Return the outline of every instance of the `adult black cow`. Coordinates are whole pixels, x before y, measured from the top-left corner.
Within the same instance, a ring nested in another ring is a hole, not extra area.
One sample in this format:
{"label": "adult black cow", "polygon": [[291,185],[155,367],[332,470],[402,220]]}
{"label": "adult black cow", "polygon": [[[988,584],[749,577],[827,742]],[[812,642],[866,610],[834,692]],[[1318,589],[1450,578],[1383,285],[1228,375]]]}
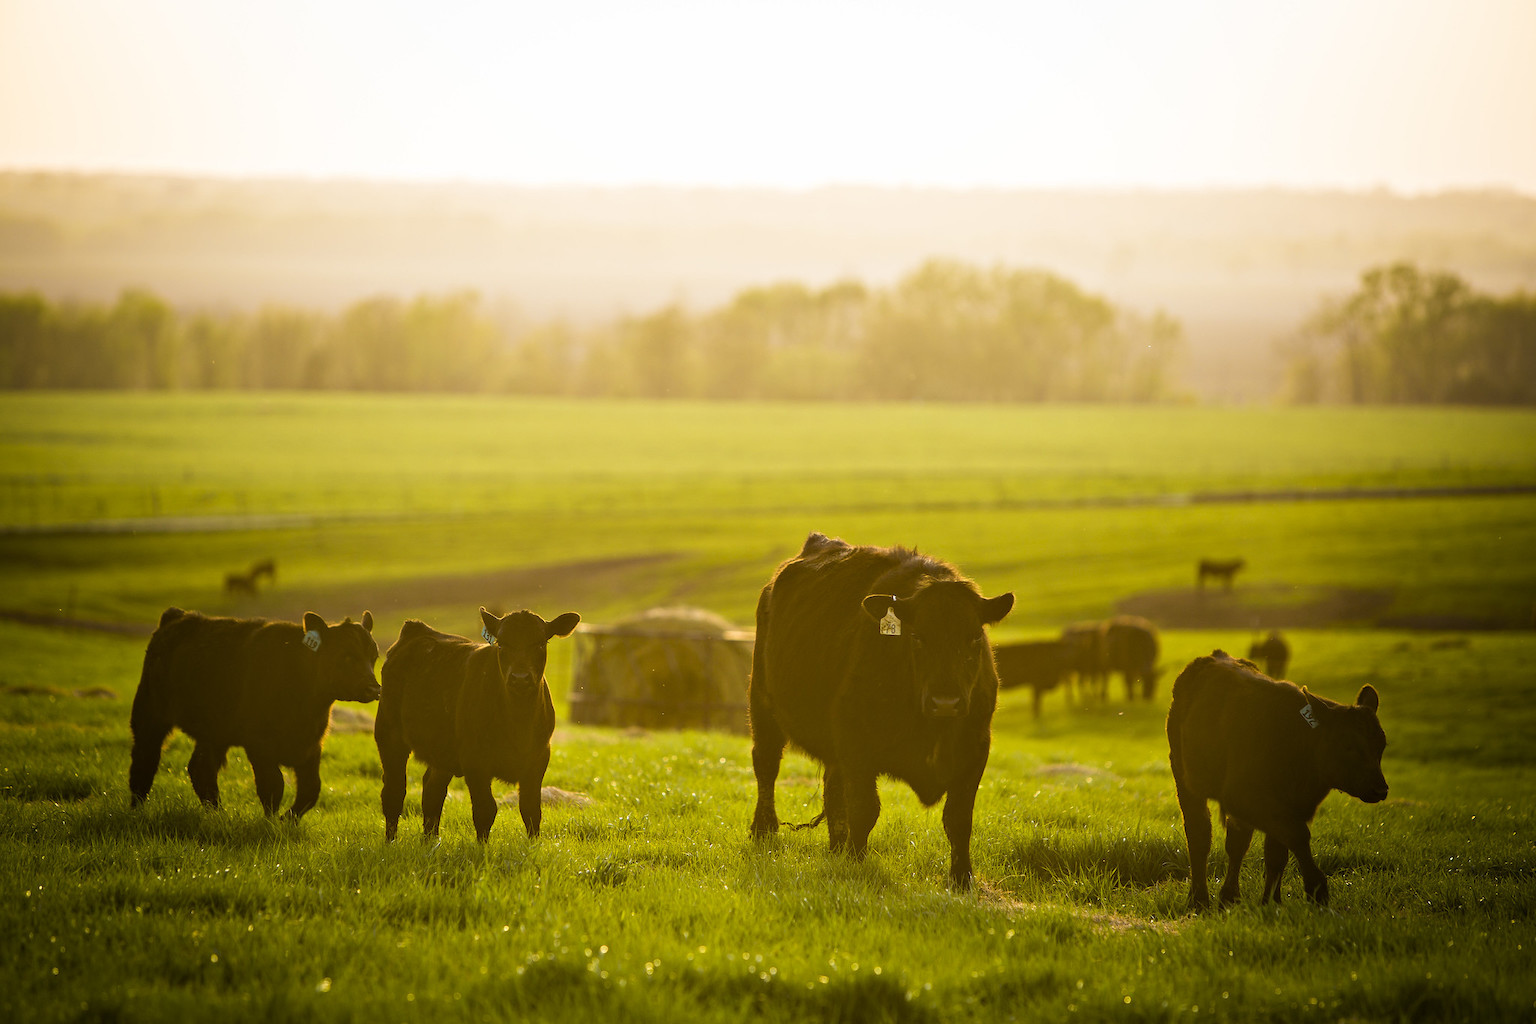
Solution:
{"label": "adult black cow", "polygon": [[1210,902],[1206,875],[1212,832],[1207,800],[1217,800],[1226,829],[1227,872],[1219,896],[1224,905],[1238,900],[1240,867],[1256,828],[1265,833],[1265,881],[1263,901],[1280,901],[1280,882],[1290,854],[1295,854],[1306,894],[1322,905],[1329,901],[1326,877],[1312,858],[1309,823],[1330,789],[1338,789],[1371,804],[1385,799],[1389,790],[1380,765],[1386,739],[1377,716],[1379,697],[1373,686],[1363,685],[1353,706],[1329,701],[1289,682],[1268,679],[1251,663],[1219,651],[1191,662],[1175,681],[1167,721],[1171,765],[1188,844],[1191,868],[1191,906],[1198,909]]}
{"label": "adult black cow", "polygon": [[759,839],[779,830],[774,788],[786,742],[791,742],[824,765],[824,809],[832,849],[862,858],[880,810],[876,779],[882,774],[907,782],[925,806],[946,797],[942,821],[951,846],[950,881],[963,889],[973,881],[969,847],[975,796],[988,759],[998,682],[985,627],[1001,620],[1013,608],[1012,592],[988,599],[953,566],[904,548],[856,546],[812,532],[799,555],[781,565],[761,593],[756,615],[757,633],[748,695],[758,799],[750,832]]}

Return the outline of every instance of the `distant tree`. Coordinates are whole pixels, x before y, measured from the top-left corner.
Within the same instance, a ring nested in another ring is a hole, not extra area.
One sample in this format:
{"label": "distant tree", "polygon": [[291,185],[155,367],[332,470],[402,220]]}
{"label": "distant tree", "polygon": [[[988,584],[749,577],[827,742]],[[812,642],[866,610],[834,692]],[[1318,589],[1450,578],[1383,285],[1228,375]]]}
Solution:
{"label": "distant tree", "polygon": [[1293,401],[1318,401],[1333,398],[1352,403],[1477,403],[1514,404],[1536,402],[1536,308],[1524,293],[1501,299],[1478,294],[1458,276],[1401,262],[1365,270],[1356,291],[1343,299],[1324,302],[1296,335],[1282,344],[1281,352],[1288,362],[1287,389]]}

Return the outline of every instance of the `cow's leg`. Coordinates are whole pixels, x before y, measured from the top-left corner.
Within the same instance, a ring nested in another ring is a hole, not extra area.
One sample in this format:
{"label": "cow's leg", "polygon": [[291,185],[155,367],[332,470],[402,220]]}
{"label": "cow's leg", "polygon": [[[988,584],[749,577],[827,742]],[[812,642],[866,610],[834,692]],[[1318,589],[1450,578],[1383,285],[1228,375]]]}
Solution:
{"label": "cow's leg", "polygon": [[1212,840],[1212,829],[1207,801],[1189,791],[1175,765],[1174,772],[1177,798],[1180,806],[1189,854],[1191,879],[1190,904],[1192,909],[1202,909],[1210,903],[1207,877],[1208,861]]}
{"label": "cow's leg", "polygon": [[824,771],[824,802],[823,809],[828,829],[830,849],[834,852],[840,852],[846,849],[849,838],[849,822],[843,774],[841,768],[835,764],[829,762]]}
{"label": "cow's leg", "polygon": [[429,765],[424,772],[422,786],[423,834],[428,837],[438,837],[441,815],[452,773],[444,769],[439,769]]}
{"label": "cow's leg", "polygon": [[264,751],[253,751],[247,747],[247,754],[252,766],[258,796],[267,815],[275,815],[283,799],[285,784],[281,768],[276,757]]}
{"label": "cow's leg", "polygon": [[1033,686],[1032,717],[1038,719],[1041,715],[1044,690],[1039,686]]}
{"label": "cow's leg", "polygon": [[295,798],[286,815],[289,819],[297,820],[317,803],[321,787],[320,767],[321,749],[317,744],[311,755],[295,766]]}
{"label": "cow's leg", "polygon": [[1239,897],[1241,864],[1250,846],[1254,830],[1252,826],[1230,815],[1224,815],[1224,824],[1226,832],[1225,847],[1228,861],[1226,875],[1218,894],[1220,904],[1224,906],[1235,903]]}
{"label": "cow's leg", "polygon": [[531,839],[539,836],[542,813],[542,785],[550,757],[550,751],[547,746],[534,759],[528,770],[524,772],[519,782],[519,808],[526,832]]}
{"label": "cow's leg", "polygon": [[1278,904],[1281,900],[1281,882],[1289,857],[1289,851],[1285,845],[1272,836],[1266,835],[1264,850],[1265,877],[1263,898],[1261,902],[1268,903],[1271,899]]}
{"label": "cow's leg", "polygon": [[1269,835],[1277,840],[1295,856],[1303,884],[1305,894],[1320,905],[1327,905],[1329,897],[1326,877],[1313,859],[1310,847],[1310,827],[1303,822],[1296,825],[1277,828]]}
{"label": "cow's leg", "polygon": [[140,700],[136,697],[131,718],[131,728],[133,740],[129,781],[131,807],[139,807],[147,797],[157,773],[165,741],[173,726],[167,718],[151,713],[148,707],[149,701],[144,702],[145,708],[141,711]]}
{"label": "cow's leg", "polygon": [[973,879],[970,849],[975,797],[986,765],[989,750],[984,747],[976,761],[965,766],[949,787],[942,815],[944,828],[951,847],[950,884],[957,889],[968,889]]}
{"label": "cow's leg", "polygon": [[1128,670],[1122,673],[1127,704],[1135,700],[1136,682],[1136,674],[1132,671]]}
{"label": "cow's leg", "polygon": [[218,774],[226,764],[227,746],[209,742],[197,742],[187,765],[187,770],[194,792],[207,808],[218,808],[220,801]]}
{"label": "cow's leg", "polygon": [[848,850],[855,859],[862,860],[866,853],[868,836],[877,822],[880,811],[876,771],[865,767],[845,765],[843,783],[844,802],[848,820]]}
{"label": "cow's leg", "polygon": [[474,772],[466,772],[465,779],[471,799],[472,815],[478,841],[484,843],[488,841],[491,829],[497,816],[498,806],[492,791],[492,779],[490,773]]}
{"label": "cow's leg", "polygon": [[749,712],[753,743],[752,758],[757,787],[757,800],[750,833],[755,838],[762,838],[777,832],[780,824],[775,805],[775,787],[782,760],[786,739],[763,695],[761,686],[751,688]]}
{"label": "cow's leg", "polygon": [[382,767],[383,781],[381,793],[381,804],[384,817],[386,841],[392,841],[396,836],[399,818],[402,812],[407,786],[406,769],[410,751],[396,737],[376,729],[376,739]]}

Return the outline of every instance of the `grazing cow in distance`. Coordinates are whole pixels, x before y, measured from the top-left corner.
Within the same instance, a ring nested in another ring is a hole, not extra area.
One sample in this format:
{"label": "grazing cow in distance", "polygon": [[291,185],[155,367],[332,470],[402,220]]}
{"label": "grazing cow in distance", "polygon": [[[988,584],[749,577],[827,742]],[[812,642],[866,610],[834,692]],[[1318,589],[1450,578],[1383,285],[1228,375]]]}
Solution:
{"label": "grazing cow in distance", "polygon": [[1279,632],[1272,631],[1261,641],[1256,641],[1249,647],[1248,658],[1255,661],[1263,658],[1266,674],[1275,679],[1285,678],[1290,656],[1290,646]]}
{"label": "grazing cow in distance", "polygon": [[1032,712],[1035,718],[1040,718],[1043,695],[1061,684],[1062,680],[1073,671],[1073,651],[1064,641],[1054,640],[1022,642],[996,646],[993,651],[1000,689],[1029,686],[1033,692]]}
{"label": "grazing cow in distance", "polygon": [[218,776],[230,747],[243,747],[254,773],[257,793],[267,814],[277,813],[284,791],[283,766],[295,768],[297,794],[287,814],[295,820],[316,804],[320,790],[319,762],[334,700],[372,702],[380,693],[372,669],[378,658],[371,613],[365,611],[360,625],[349,619],[332,626],[314,612],[305,613],[303,623],[214,617],[169,607],[147,645],[140,682],[131,710],[133,745],[129,780],[132,807],[144,803],[157,773],[164,740],[173,728],[179,728],[196,742],[187,768],[195,794],[209,807],[219,806]]}
{"label": "grazing cow in distance", "polygon": [[407,759],[412,755],[425,764],[422,799],[424,835],[437,837],[447,789],[453,777],[463,776],[469,790],[477,839],[486,842],[499,809],[491,788],[493,778],[518,784],[520,814],[530,839],[539,835],[542,811],[541,793],[555,721],[552,699],[544,676],[548,640],[569,635],[581,619],[576,613],[565,613],[548,622],[529,610],[518,611],[499,617],[481,607],[483,643],[436,630],[417,620],[406,621],[381,670],[383,689],[375,725],[375,738],[383,768],[382,804],[386,840],[394,840],[405,796]]}
{"label": "grazing cow in distance", "polygon": [[759,840],[779,830],[774,788],[786,743],[793,743],[825,766],[823,813],[832,849],[862,859],[880,810],[877,779],[881,774],[907,782],[926,807],[944,798],[943,824],[951,849],[949,881],[958,888],[970,886],[973,875],[969,849],[975,797],[988,758],[998,682],[985,627],[1001,620],[1013,607],[1011,592],[988,599],[952,565],[904,548],[858,547],[812,532],[798,555],[780,565],[761,593],[756,612],[757,633],[748,695],[757,799],[750,833]]}
{"label": "grazing cow in distance", "polygon": [[1104,662],[1107,674],[1118,672],[1123,676],[1127,702],[1135,699],[1139,688],[1141,698],[1151,700],[1161,671],[1157,666],[1159,652],[1159,640],[1156,628],[1150,621],[1140,617],[1127,615],[1112,618],[1104,624]]}
{"label": "grazing cow in distance", "polygon": [[1062,629],[1061,639],[1071,652],[1071,670],[1076,675],[1080,701],[1085,703],[1090,698],[1102,700],[1106,697],[1108,673],[1105,645],[1105,623],[1098,621],[1086,621],[1070,624]]}
{"label": "grazing cow in distance", "polygon": [[275,583],[276,562],[271,557],[252,563],[248,574],[253,584],[262,577],[266,577],[269,583]]}
{"label": "grazing cow in distance", "polygon": [[256,578],[253,574],[247,573],[230,572],[225,575],[224,590],[226,594],[241,594],[254,596],[257,592]]}
{"label": "grazing cow in distance", "polygon": [[1233,585],[1235,574],[1247,565],[1245,559],[1239,558],[1230,560],[1221,560],[1201,559],[1198,564],[1197,573],[1197,584],[1200,589],[1204,589],[1207,576],[1221,580],[1225,590],[1230,591]]}
{"label": "grazing cow in distance", "polygon": [[1370,684],[1362,687],[1353,706],[1336,703],[1289,683],[1267,678],[1251,663],[1219,651],[1191,662],[1175,681],[1167,723],[1171,765],[1188,845],[1191,869],[1190,905],[1197,909],[1209,904],[1206,870],[1213,835],[1207,801],[1217,800],[1226,831],[1227,871],[1219,895],[1223,906],[1238,900],[1240,868],[1255,829],[1264,832],[1265,901],[1280,902],[1280,882],[1290,854],[1296,857],[1306,894],[1321,905],[1329,901],[1326,878],[1313,859],[1309,824],[1329,790],[1338,789],[1371,804],[1385,799],[1389,790],[1380,765],[1386,739],[1378,718],[1379,696]]}

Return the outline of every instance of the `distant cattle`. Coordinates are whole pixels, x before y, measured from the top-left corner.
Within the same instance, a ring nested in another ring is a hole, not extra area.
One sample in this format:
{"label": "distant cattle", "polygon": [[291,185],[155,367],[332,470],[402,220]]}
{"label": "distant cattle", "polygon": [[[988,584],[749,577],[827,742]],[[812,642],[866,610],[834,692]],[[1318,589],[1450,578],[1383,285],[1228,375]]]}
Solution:
{"label": "distant cattle", "polygon": [[1389,791],[1380,766],[1386,739],[1377,716],[1379,697],[1372,685],[1363,686],[1353,706],[1329,701],[1293,684],[1267,678],[1250,662],[1234,659],[1220,650],[1191,662],[1175,681],[1167,723],[1171,766],[1190,854],[1192,908],[1209,904],[1206,872],[1212,837],[1207,801],[1218,801],[1226,831],[1227,872],[1218,896],[1224,905],[1238,900],[1240,868],[1255,829],[1264,832],[1265,900],[1280,901],[1280,883],[1289,855],[1295,854],[1306,894],[1322,905],[1329,899],[1326,878],[1312,858],[1309,823],[1330,789],[1338,789],[1371,804],[1385,799]]}
{"label": "distant cattle", "polygon": [[1207,576],[1220,580],[1228,592],[1232,589],[1235,575],[1247,565],[1245,559],[1238,558],[1230,560],[1221,560],[1201,559],[1198,564],[1197,571],[1197,584],[1200,589],[1204,589]]}
{"label": "distant cattle", "polygon": [[1105,623],[1097,621],[1086,621],[1070,624],[1062,629],[1061,639],[1071,653],[1071,670],[1076,675],[1080,701],[1090,699],[1103,700],[1106,696],[1108,672],[1105,642]]}
{"label": "distant cattle", "polygon": [[1058,687],[1073,671],[1073,650],[1061,640],[1047,640],[1014,643],[996,646],[993,652],[1000,687],[1004,689],[1028,687],[1033,691],[1032,711],[1035,718],[1040,717],[1044,694]]}
{"label": "distant cattle", "polygon": [[253,770],[258,797],[268,815],[277,812],[284,792],[283,765],[296,769],[296,796],[287,814],[296,819],[316,804],[320,790],[319,762],[334,700],[371,702],[380,695],[372,669],[378,658],[371,613],[365,611],[360,625],[348,619],[332,626],[310,611],[301,623],[215,617],[169,608],[149,641],[131,714],[133,745],[129,782],[133,807],[146,799],[158,769],[165,737],[178,727],[196,742],[187,768],[195,794],[209,807],[219,806],[218,776],[230,747],[243,747]]}
{"label": "distant cattle", "polygon": [[885,775],[907,782],[925,806],[946,798],[942,822],[951,847],[949,879],[956,887],[969,887],[973,875],[969,849],[975,796],[987,762],[998,682],[985,627],[1001,620],[1013,607],[1011,592],[987,599],[951,565],[907,549],[854,546],[813,532],[798,555],[782,564],[762,591],[756,613],[757,633],[749,691],[749,710],[758,797],[750,832],[759,839],[779,830],[774,788],[787,741],[825,765],[823,816],[828,825],[831,849],[862,858],[880,810],[876,778]]}
{"label": "distant cattle", "polygon": [[226,594],[256,595],[257,591],[256,577],[249,573],[230,572],[226,574],[224,581],[224,590]]}
{"label": "distant cattle", "polygon": [[1265,662],[1265,673],[1276,680],[1285,678],[1290,656],[1290,647],[1282,635],[1272,630],[1263,640],[1252,643],[1247,656],[1256,662],[1261,659]]}
{"label": "distant cattle", "polygon": [[264,576],[270,582],[275,583],[276,564],[275,560],[269,557],[253,563],[249,571],[249,576],[253,583]]}
{"label": "distant cattle", "polygon": [[581,619],[576,613],[565,613],[548,622],[526,609],[500,617],[480,608],[485,644],[437,630],[417,620],[406,621],[382,668],[383,689],[374,733],[383,768],[382,804],[386,839],[394,839],[405,796],[407,761],[412,754],[427,766],[423,780],[422,807],[424,834],[436,837],[449,784],[454,777],[463,776],[468,787],[477,839],[487,841],[499,806],[491,790],[493,778],[518,784],[520,812],[528,835],[535,838],[540,832],[542,782],[550,757],[550,740],[556,720],[545,676],[548,640],[569,635]]}
{"label": "distant cattle", "polygon": [[1151,700],[1161,671],[1157,666],[1159,651],[1159,640],[1156,628],[1149,620],[1135,616],[1117,616],[1104,623],[1104,662],[1107,673],[1122,673],[1127,701],[1132,700],[1139,694],[1144,699]]}

